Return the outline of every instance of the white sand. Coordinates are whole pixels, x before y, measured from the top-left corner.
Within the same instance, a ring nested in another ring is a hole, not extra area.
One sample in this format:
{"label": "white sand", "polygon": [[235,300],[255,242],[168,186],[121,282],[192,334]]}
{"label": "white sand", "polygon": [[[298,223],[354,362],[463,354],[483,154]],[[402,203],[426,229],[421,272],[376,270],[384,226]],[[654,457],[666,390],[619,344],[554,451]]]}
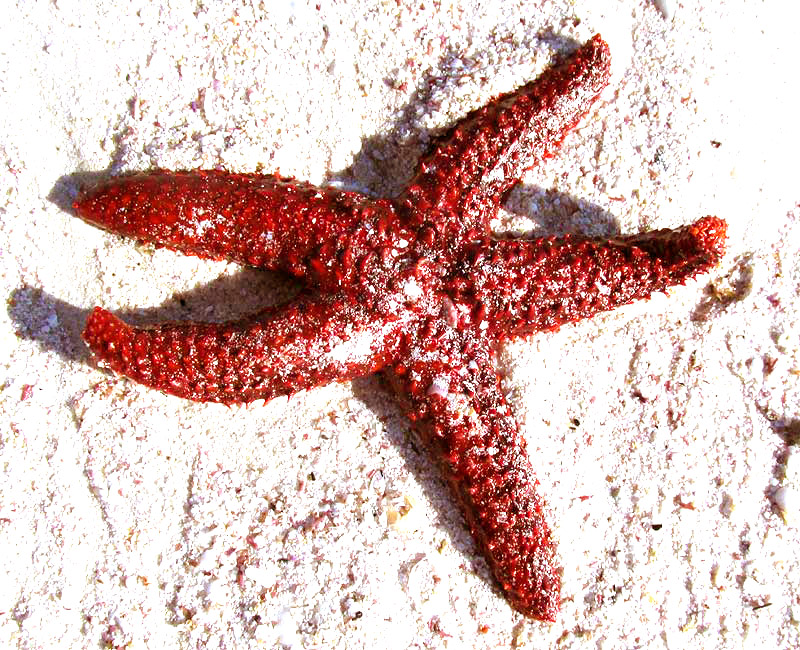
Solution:
{"label": "white sand", "polygon": [[[2,291],[8,302],[0,317],[0,647],[37,648],[585,648],[800,648],[800,320],[800,190],[797,183],[798,21],[789,2],[656,3],[624,0],[529,1],[401,2],[275,2],[280,11],[240,7],[243,3],[133,2],[125,14],[113,2],[20,2],[5,12],[0,57],[0,104]],[[615,85],[558,156],[530,174],[497,224],[503,229],[608,233],[611,214],[622,232],[677,225],[714,213],[730,223],[729,254],[713,273],[644,304],[506,346],[499,357],[507,391],[551,507],[564,569],[563,612],[552,626],[525,620],[498,594],[439,476],[381,383],[372,377],[243,408],[195,404],[154,392],[94,368],[79,337],[87,310],[96,303],[143,322],[173,319],[225,319],[291,295],[283,278],[143,247],[92,228],[65,212],[83,172],[202,167],[273,171],[387,195],[400,189],[429,137],[485,101],[538,75],[553,54],[548,33],[583,41],[598,30],[609,40],[615,60]],[[409,510],[393,527],[386,518]]]}

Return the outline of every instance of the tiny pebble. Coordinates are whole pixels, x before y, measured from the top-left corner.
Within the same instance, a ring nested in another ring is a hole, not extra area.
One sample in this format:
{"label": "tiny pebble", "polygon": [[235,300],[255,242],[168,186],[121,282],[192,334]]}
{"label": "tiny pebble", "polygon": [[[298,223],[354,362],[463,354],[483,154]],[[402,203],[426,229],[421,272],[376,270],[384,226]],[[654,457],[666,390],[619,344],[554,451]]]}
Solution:
{"label": "tiny pebble", "polygon": [[654,0],[655,5],[665,19],[669,19],[671,17],[671,13],[670,0]]}

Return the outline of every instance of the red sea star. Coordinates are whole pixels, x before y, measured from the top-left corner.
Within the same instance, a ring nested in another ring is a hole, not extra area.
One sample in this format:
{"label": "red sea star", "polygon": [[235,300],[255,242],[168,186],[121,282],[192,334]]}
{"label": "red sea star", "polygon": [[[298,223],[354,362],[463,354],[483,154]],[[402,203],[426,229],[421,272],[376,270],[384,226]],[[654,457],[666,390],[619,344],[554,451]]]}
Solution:
{"label": "red sea star", "polygon": [[316,287],[287,306],[271,307],[238,322],[223,324],[183,323],[136,329],[97,307],[90,316],[83,336],[95,354],[115,371],[164,392],[199,401],[249,402],[383,370],[407,409],[409,416],[441,463],[443,471],[460,502],[471,531],[509,600],[519,611],[536,618],[554,621],[559,605],[560,579],[553,543],[524,443],[497,381],[493,345],[510,337],[550,329],[650,295],[713,267],[723,254],[726,224],[711,216],[677,230],[620,237],[607,241],[579,237],[491,240],[488,225],[506,192],[528,168],[550,155],[591,106],[608,81],[610,56],[606,43],[597,36],[536,80],[468,115],[421,161],[418,172],[400,198],[384,200],[278,177],[207,171],[180,173],[161,171],[116,178],[84,195],[73,207],[83,218],[108,230],[207,258],[224,257],[244,264],[289,272]]}

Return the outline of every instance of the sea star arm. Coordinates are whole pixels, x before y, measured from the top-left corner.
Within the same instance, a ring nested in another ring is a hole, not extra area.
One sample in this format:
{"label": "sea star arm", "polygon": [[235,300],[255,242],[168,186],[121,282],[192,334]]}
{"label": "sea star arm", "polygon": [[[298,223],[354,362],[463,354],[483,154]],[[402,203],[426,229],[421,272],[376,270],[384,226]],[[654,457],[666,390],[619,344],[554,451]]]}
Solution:
{"label": "sea star arm", "polygon": [[483,235],[503,195],[527,170],[554,153],[568,133],[588,111],[608,82],[610,71],[610,53],[606,43],[597,34],[560,64],[545,71],[538,79],[496,99],[462,119],[432,151],[420,161],[418,172],[399,200],[418,222],[432,221],[447,240],[468,240]]}
{"label": "sea star arm", "polygon": [[488,341],[449,328],[440,321],[418,351],[389,370],[387,374],[401,400],[405,402],[412,421],[439,460],[446,478],[459,500],[471,531],[504,592],[515,607],[524,614],[544,620],[555,620],[560,600],[560,571],[557,567],[554,544],[523,439],[501,391]]}
{"label": "sea star arm", "polygon": [[157,171],[116,177],[83,194],[74,205],[76,212],[85,220],[115,233],[162,245],[186,253],[213,259],[225,258],[239,263],[286,272],[308,279],[325,289],[334,290],[353,284],[354,277],[401,254],[412,236],[401,229],[391,203],[384,200],[374,201],[363,195],[270,175],[237,174],[214,170],[183,172]]}
{"label": "sea star arm", "polygon": [[349,295],[324,295],[315,298],[304,297],[288,306],[272,307],[235,323],[169,323],[149,328],[132,327],[105,310],[97,308],[90,314],[83,337],[96,356],[116,372],[164,392],[193,400],[238,403],[271,398],[339,380],[345,380],[377,371],[395,360],[407,330],[415,317],[414,312],[401,310],[395,315],[378,314],[359,305]]}
{"label": "sea star arm", "polygon": [[726,222],[714,217],[705,217],[690,225],[674,230],[663,230],[621,237],[607,241],[569,236],[531,240],[504,240],[492,242],[489,247],[477,247],[466,255],[467,261],[455,281],[454,293],[457,298],[475,306],[473,315],[498,338],[552,329],[649,296],[704,272],[716,265],[723,254],[726,237]]}

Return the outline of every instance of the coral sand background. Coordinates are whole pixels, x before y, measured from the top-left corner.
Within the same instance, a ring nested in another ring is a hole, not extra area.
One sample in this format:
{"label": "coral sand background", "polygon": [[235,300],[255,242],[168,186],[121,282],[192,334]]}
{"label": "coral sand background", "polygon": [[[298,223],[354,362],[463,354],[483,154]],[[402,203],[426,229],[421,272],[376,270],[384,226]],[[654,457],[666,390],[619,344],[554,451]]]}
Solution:
{"label": "coral sand background", "polygon": [[[794,10],[741,1],[710,4],[620,1],[474,2],[273,3],[142,3],[119,8],[110,3],[19,3],[8,11],[0,58],[0,241],[0,278],[7,305],[0,321],[0,647],[259,648],[631,647],[720,648],[800,646],[800,320],[800,196],[793,173],[799,144],[793,69],[800,32]],[[494,225],[498,232],[607,235],[676,226],[710,213],[729,221],[729,250],[718,269],[662,297],[553,332],[511,342],[500,350],[499,370],[547,500],[564,572],[562,612],[554,624],[535,623],[514,612],[498,592],[441,478],[384,385],[374,377],[242,407],[192,403],[143,388],[95,367],[79,336],[91,306],[100,305],[140,324],[171,320],[223,320],[290,299],[297,287],[282,277],[138,245],[83,224],[68,208],[80,187],[114,173],[155,168],[275,172],[381,196],[399,191],[431,139],[476,106],[537,76],[553,58],[600,31],[614,57],[612,86],[556,156],[527,175]]]}

